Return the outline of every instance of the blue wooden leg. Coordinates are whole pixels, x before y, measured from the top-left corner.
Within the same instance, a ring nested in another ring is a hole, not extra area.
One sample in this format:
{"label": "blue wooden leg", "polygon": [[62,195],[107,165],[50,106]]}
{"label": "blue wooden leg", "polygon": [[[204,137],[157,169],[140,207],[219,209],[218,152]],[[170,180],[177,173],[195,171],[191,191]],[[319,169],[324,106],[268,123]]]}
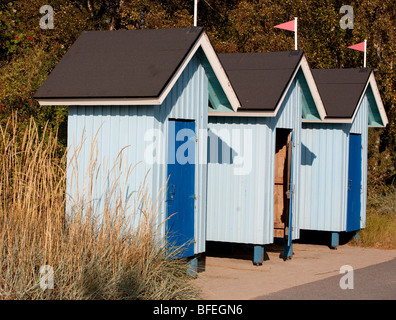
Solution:
{"label": "blue wooden leg", "polygon": [[253,264],[256,265],[262,265],[264,258],[264,246],[262,245],[255,245],[254,248],[254,255]]}
{"label": "blue wooden leg", "polygon": [[292,253],[293,255],[292,250],[293,244],[294,243],[290,242],[290,245],[286,243],[284,249],[284,260],[290,260],[292,257]]}
{"label": "blue wooden leg", "polygon": [[339,244],[339,233],[337,232],[332,232],[331,235],[331,241],[330,248],[333,249],[337,249],[337,248]]}

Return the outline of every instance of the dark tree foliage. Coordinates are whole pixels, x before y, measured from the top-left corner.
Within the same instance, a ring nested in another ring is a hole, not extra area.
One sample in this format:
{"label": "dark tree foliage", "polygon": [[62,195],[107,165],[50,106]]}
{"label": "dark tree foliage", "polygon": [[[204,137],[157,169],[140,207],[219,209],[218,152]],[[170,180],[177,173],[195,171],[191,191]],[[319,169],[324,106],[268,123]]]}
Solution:
{"label": "dark tree foliage", "polygon": [[[312,68],[335,68],[362,67],[363,53],[346,48],[367,38],[368,48],[367,65],[374,70],[390,123],[387,128],[370,130],[369,147],[369,185],[371,189],[395,183],[396,141],[396,77],[395,66],[396,38],[396,7],[393,0],[374,0],[352,1],[348,3],[354,9],[354,28],[343,30],[338,23],[343,15],[340,10],[345,1],[331,0],[200,0],[198,6],[198,25],[205,27],[217,52],[257,52],[291,50],[294,46],[293,32],[275,29],[274,25],[298,18],[298,48],[304,50]],[[67,111],[66,107],[40,107],[32,96],[67,50],[83,30],[108,30],[188,27],[193,25],[193,0],[18,0],[20,1],[0,1],[0,121],[4,121],[14,110],[18,112],[22,127],[25,120],[33,115],[42,127],[48,121],[53,130],[61,129],[61,149],[66,144],[65,129]],[[38,11],[42,5],[51,5],[54,9],[54,30],[42,30],[38,24],[42,14]]]}

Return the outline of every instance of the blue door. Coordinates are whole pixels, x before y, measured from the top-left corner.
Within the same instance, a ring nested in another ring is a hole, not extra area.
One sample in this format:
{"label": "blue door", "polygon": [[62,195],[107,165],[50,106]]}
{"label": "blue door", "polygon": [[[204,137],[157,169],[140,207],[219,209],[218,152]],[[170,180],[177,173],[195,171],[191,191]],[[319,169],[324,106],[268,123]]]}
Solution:
{"label": "blue door", "polygon": [[347,218],[346,231],[353,231],[361,229],[360,228],[361,196],[361,189],[362,171],[361,167],[362,159],[361,151],[362,145],[361,135],[355,134],[350,134],[349,139],[349,154],[348,177],[347,212]]}
{"label": "blue door", "polygon": [[181,251],[176,251],[175,258],[186,257],[194,255],[194,218],[195,196],[195,148],[196,142],[195,125],[195,121],[189,121],[169,120],[167,168],[168,183],[167,186],[167,207],[166,236],[168,248],[181,248]]}

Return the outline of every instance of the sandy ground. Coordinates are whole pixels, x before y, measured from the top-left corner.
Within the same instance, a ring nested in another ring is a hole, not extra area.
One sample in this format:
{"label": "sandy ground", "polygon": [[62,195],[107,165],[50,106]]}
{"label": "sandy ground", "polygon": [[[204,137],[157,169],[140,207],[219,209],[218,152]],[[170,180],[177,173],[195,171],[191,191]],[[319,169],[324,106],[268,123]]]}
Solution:
{"label": "sandy ground", "polygon": [[350,265],[354,270],[391,260],[396,258],[396,250],[388,250],[361,248],[348,245],[339,246],[336,250],[331,250],[328,246],[296,243],[294,247],[294,254],[291,260],[285,261],[279,257],[280,253],[278,248],[266,250],[267,260],[260,266],[254,266],[250,258],[250,251],[248,256],[229,255],[224,257],[206,255],[205,271],[198,273],[198,278],[192,281],[202,290],[202,298],[209,300],[242,300],[251,299],[300,285],[320,280],[340,274],[340,268],[344,265]]}

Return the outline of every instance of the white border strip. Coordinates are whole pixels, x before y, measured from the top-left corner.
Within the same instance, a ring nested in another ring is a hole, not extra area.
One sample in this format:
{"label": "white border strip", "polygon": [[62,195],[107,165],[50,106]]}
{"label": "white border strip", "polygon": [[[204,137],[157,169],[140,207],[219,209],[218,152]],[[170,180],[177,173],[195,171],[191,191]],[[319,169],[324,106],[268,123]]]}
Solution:
{"label": "white border strip", "polygon": [[274,111],[236,111],[238,112],[230,111],[208,111],[208,116],[215,116],[236,117],[241,117],[239,116],[246,117],[272,117],[276,116],[276,112]]}

